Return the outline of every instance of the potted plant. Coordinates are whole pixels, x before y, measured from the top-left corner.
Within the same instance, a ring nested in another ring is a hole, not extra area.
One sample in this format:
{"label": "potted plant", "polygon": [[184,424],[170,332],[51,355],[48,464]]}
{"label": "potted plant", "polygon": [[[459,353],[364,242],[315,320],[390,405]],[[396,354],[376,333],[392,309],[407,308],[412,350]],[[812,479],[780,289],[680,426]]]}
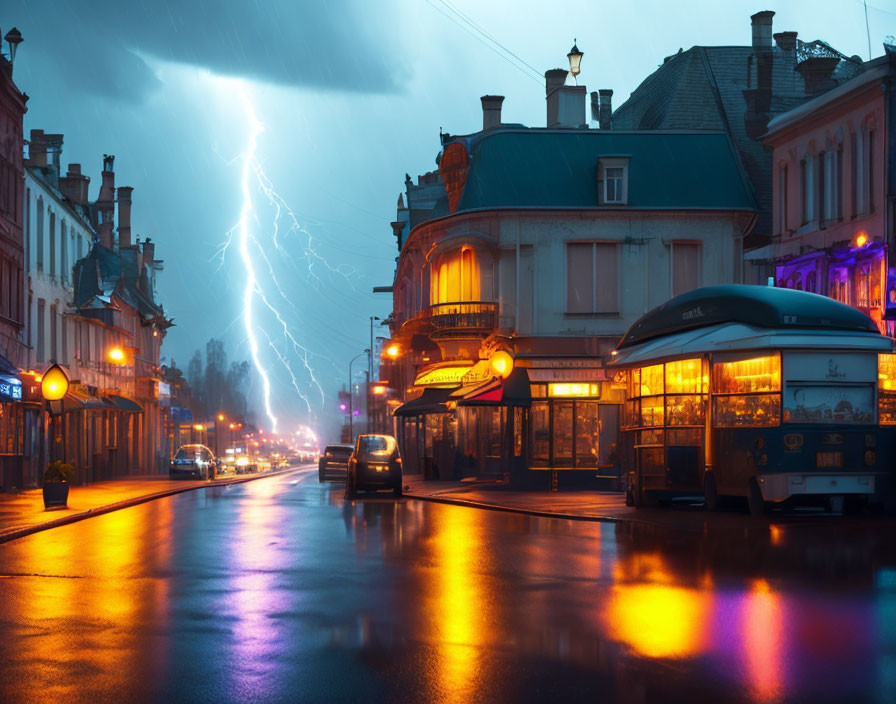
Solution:
{"label": "potted plant", "polygon": [[63,507],[67,507],[67,500],[70,482],[74,479],[75,469],[73,465],[58,460],[49,464],[44,474],[43,495],[45,509]]}

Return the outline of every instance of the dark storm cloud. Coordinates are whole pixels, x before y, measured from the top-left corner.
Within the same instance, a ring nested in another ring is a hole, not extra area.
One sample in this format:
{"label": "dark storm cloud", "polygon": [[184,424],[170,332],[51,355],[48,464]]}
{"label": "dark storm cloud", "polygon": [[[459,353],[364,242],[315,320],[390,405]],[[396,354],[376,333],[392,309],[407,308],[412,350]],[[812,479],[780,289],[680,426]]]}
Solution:
{"label": "dark storm cloud", "polygon": [[315,89],[383,93],[397,91],[402,66],[397,31],[390,31],[391,2],[354,0],[154,0],[143,2],[112,0],[15,0],[3,13],[3,20],[19,27],[26,41],[21,50],[35,70],[48,71],[66,83],[96,94],[136,102],[160,85],[158,79],[141,56],[205,67],[216,73]]}

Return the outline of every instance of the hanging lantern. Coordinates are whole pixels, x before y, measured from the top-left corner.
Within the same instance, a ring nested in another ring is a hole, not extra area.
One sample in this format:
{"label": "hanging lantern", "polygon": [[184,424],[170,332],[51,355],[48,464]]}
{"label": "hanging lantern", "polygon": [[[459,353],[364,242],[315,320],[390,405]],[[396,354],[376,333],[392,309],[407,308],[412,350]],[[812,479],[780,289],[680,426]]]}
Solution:
{"label": "hanging lantern", "polygon": [[58,365],[53,365],[43,374],[41,384],[41,391],[43,396],[46,400],[53,401],[61,400],[67,393],[69,389],[69,380],[64,370]]}

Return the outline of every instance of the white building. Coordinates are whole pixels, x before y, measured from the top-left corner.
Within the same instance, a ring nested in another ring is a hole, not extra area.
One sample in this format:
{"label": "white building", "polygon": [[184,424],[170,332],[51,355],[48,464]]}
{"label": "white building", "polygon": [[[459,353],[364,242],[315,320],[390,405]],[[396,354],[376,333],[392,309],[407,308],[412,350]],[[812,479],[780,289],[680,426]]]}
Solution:
{"label": "white building", "polygon": [[71,319],[74,283],[72,277],[74,263],[88,253],[95,237],[89,218],[88,199],[89,178],[80,174],[80,164],[71,164],[66,176],[60,176],[60,160],[63,138],[61,134],[46,134],[41,130],[31,130],[29,157],[26,161],[24,241],[26,267],[26,316],[25,337],[27,369],[41,372],[54,362],[69,370],[75,354],[75,322]]}

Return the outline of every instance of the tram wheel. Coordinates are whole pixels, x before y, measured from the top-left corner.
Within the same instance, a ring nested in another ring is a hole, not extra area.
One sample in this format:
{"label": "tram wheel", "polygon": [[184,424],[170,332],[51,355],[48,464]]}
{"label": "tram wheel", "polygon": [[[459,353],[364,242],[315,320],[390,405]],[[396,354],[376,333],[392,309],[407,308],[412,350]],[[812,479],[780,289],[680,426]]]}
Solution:
{"label": "tram wheel", "polygon": [[763,497],[762,492],[757,481],[754,477],[749,483],[747,497],[747,501],[750,514],[757,517],[765,514],[766,510],[766,504]]}
{"label": "tram wheel", "polygon": [[713,471],[708,471],[704,473],[703,486],[703,491],[705,503],[705,507],[707,511],[717,511],[719,508],[719,499],[715,477]]}

